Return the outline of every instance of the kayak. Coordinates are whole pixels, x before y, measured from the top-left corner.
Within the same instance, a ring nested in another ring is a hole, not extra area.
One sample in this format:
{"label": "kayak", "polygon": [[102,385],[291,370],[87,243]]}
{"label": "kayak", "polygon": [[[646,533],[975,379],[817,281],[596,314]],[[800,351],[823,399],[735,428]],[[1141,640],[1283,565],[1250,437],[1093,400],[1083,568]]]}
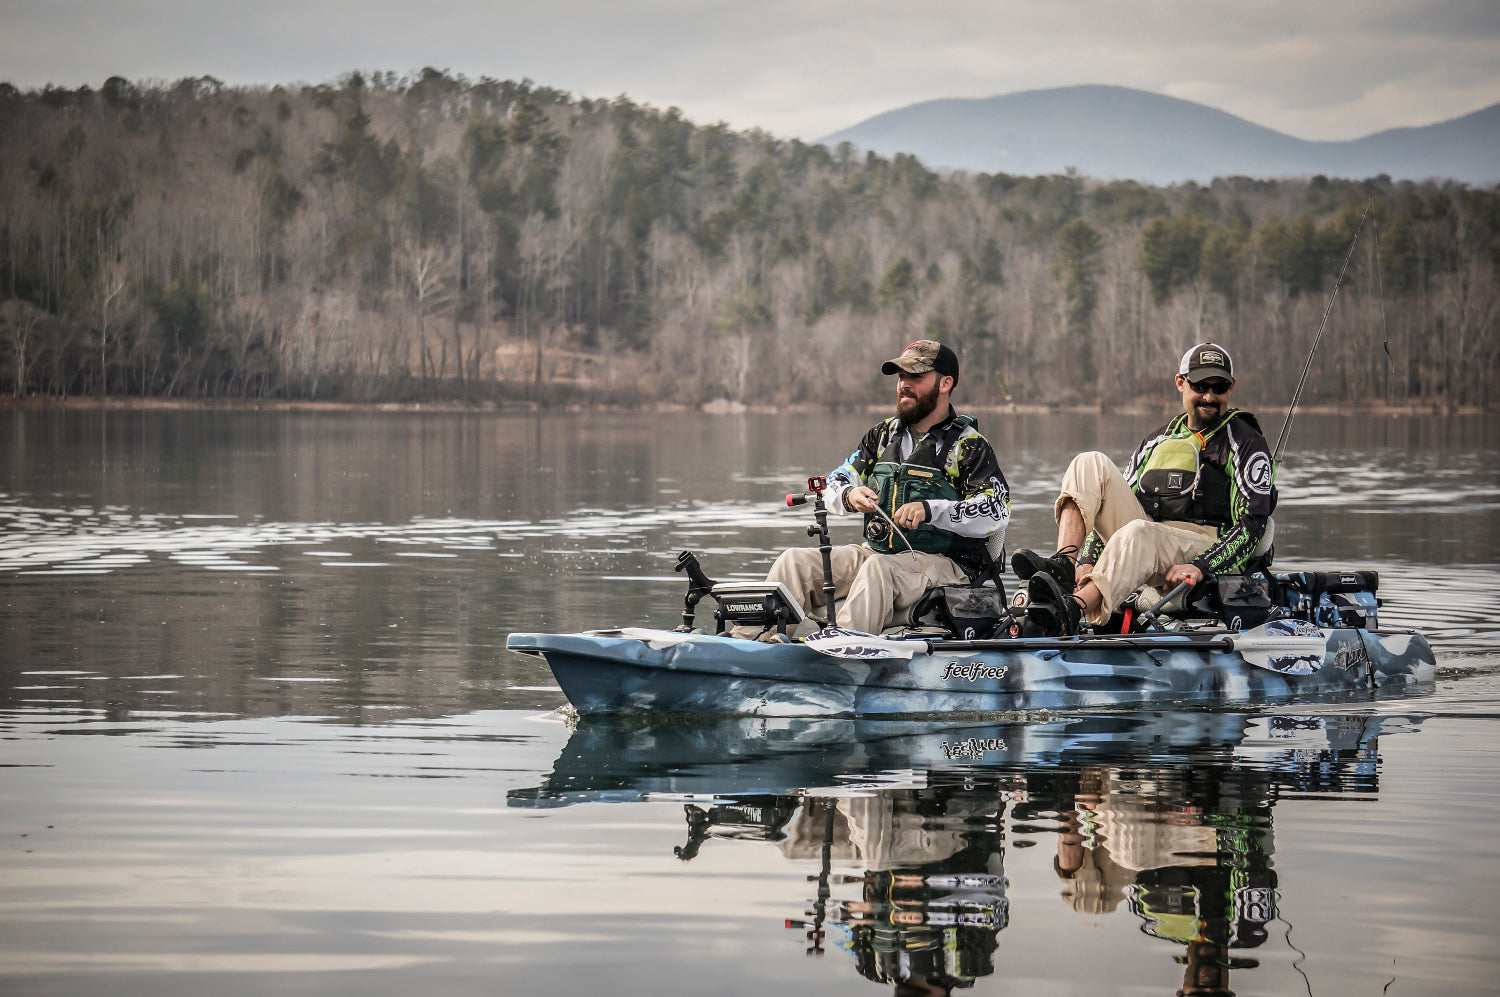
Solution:
{"label": "kayak", "polygon": [[[716,582],[704,575],[694,552],[682,551],[675,569],[688,577],[682,625],[672,630],[631,627],[564,634],[512,632],[507,649],[542,657],[579,715],[643,712],[786,717],[809,716],[862,717],[1075,709],[1175,703],[1240,703],[1308,696],[1334,697],[1432,684],[1437,672],[1432,648],[1419,632],[1380,628],[1377,572],[1360,570],[1222,576],[1203,586],[1208,602],[1194,601],[1185,583],[1139,616],[1125,615],[1120,632],[1038,637],[1005,602],[998,580],[930,589],[910,610],[907,626],[885,636],[827,627],[799,640],[788,636],[806,617],[785,585],[769,582]],[[717,602],[715,634],[695,627],[696,605],[710,595]],[[809,480],[825,556],[828,543],[821,477]],[[763,642],[728,636],[736,626],[776,637]],[[1156,615],[1178,594],[1180,619]]]}
{"label": "kayak", "polygon": [[820,635],[786,643],[765,643],[706,633],[642,628],[604,629],[569,634],[513,633],[506,639],[509,650],[543,657],[572,706],[582,715],[638,711],[751,716],[886,716],[1075,709],[1170,703],[1241,703],[1309,696],[1326,698],[1433,684],[1437,668],[1429,642],[1417,631],[1315,626],[1298,620],[1273,620],[1252,631],[1172,632],[982,640]]}

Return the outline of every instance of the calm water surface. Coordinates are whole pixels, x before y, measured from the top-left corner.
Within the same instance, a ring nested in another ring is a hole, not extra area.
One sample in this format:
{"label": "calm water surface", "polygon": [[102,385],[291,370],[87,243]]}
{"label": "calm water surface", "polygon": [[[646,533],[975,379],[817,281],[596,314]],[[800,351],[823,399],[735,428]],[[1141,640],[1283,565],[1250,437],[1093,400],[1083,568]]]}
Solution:
{"label": "calm water surface", "polygon": [[[1365,567],[1380,570],[1383,623],[1422,628],[1439,651],[1440,682],[1429,695],[1363,702],[1283,703],[1257,709],[1007,717],[976,726],[833,720],[569,724],[546,666],[503,649],[508,632],[676,621],[682,598],[675,551],[692,546],[714,576],[759,576],[782,546],[806,542],[805,519],[778,498],[841,460],[871,416],[340,414],[4,412],[0,417],[0,986],[3,994],[516,993],[731,994],[1170,993],[1215,985],[1240,994],[1497,993],[1500,953],[1500,421],[1492,417],[1344,419],[1299,416],[1278,510],[1278,567]],[[1121,459],[1157,419],[983,415],[1016,495],[1011,546],[1048,543],[1054,486],[1072,452],[1099,447]]]}

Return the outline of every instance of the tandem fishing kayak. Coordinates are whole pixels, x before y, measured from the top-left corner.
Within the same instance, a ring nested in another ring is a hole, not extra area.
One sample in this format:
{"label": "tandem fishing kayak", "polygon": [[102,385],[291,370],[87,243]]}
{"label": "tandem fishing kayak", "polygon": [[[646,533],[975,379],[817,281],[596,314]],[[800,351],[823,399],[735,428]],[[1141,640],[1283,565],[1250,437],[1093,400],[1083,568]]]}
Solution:
{"label": "tandem fishing kayak", "polygon": [[[782,584],[745,581],[716,582],[705,575],[693,551],[681,551],[675,569],[688,580],[681,625],[671,630],[631,627],[564,634],[512,632],[506,648],[543,658],[572,706],[582,715],[637,711],[746,716],[885,716],[1074,709],[1173,703],[1239,703],[1307,696],[1328,697],[1432,684],[1437,672],[1432,648],[1420,632],[1379,628],[1378,573],[1364,570],[1269,572],[1268,561],[1252,574],[1218,577],[1190,592],[1186,583],[1139,615],[1123,614],[1119,630],[1058,637],[1030,633],[1020,601],[1008,603],[998,574],[966,585],[931,588],[909,610],[905,626],[882,636],[841,629],[834,622],[799,640],[790,636],[806,620],[797,599]],[[788,506],[813,500],[826,573],[829,561],[823,478],[811,478],[806,496],[787,495]],[[695,627],[696,605],[710,595],[717,602],[715,634]],[[729,636],[736,629],[770,638],[764,641]],[[835,588],[825,576],[825,594]]]}
{"label": "tandem fishing kayak", "polygon": [[761,716],[862,716],[1072,709],[1167,703],[1238,703],[1306,696],[1324,697],[1433,683],[1436,669],[1432,648],[1419,632],[1317,626],[1298,620],[1274,620],[1251,630],[980,640],[886,637],[823,630],[799,642],[765,643],[712,634],[641,628],[598,630],[570,634],[512,633],[507,648],[543,657],[572,706],[582,715],[642,711]]}

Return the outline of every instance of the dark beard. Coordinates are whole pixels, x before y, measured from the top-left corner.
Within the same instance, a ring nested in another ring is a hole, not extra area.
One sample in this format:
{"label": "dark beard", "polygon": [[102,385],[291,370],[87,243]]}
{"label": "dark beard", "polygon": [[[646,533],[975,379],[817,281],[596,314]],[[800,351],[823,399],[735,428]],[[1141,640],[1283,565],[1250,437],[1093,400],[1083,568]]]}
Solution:
{"label": "dark beard", "polygon": [[1188,427],[1197,433],[1209,428],[1219,421],[1223,416],[1227,406],[1221,403],[1214,408],[1212,415],[1204,418],[1195,405],[1188,413]]}
{"label": "dark beard", "polygon": [[898,408],[897,415],[903,426],[910,426],[920,422],[935,410],[939,395],[937,383],[934,383],[933,389],[926,395],[916,395],[913,399],[910,408],[903,409],[901,403],[904,399],[898,399]]}

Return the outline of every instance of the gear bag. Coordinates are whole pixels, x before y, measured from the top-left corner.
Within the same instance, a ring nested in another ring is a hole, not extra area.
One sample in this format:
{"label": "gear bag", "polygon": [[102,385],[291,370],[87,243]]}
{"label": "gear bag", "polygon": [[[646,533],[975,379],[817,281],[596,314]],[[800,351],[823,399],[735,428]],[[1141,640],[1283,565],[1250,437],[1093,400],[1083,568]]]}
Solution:
{"label": "gear bag", "polygon": [[932,626],[944,628],[960,640],[987,639],[994,635],[998,624],[1009,616],[1003,584],[997,577],[992,584],[938,586],[928,590],[909,610],[909,621],[912,626]]}

